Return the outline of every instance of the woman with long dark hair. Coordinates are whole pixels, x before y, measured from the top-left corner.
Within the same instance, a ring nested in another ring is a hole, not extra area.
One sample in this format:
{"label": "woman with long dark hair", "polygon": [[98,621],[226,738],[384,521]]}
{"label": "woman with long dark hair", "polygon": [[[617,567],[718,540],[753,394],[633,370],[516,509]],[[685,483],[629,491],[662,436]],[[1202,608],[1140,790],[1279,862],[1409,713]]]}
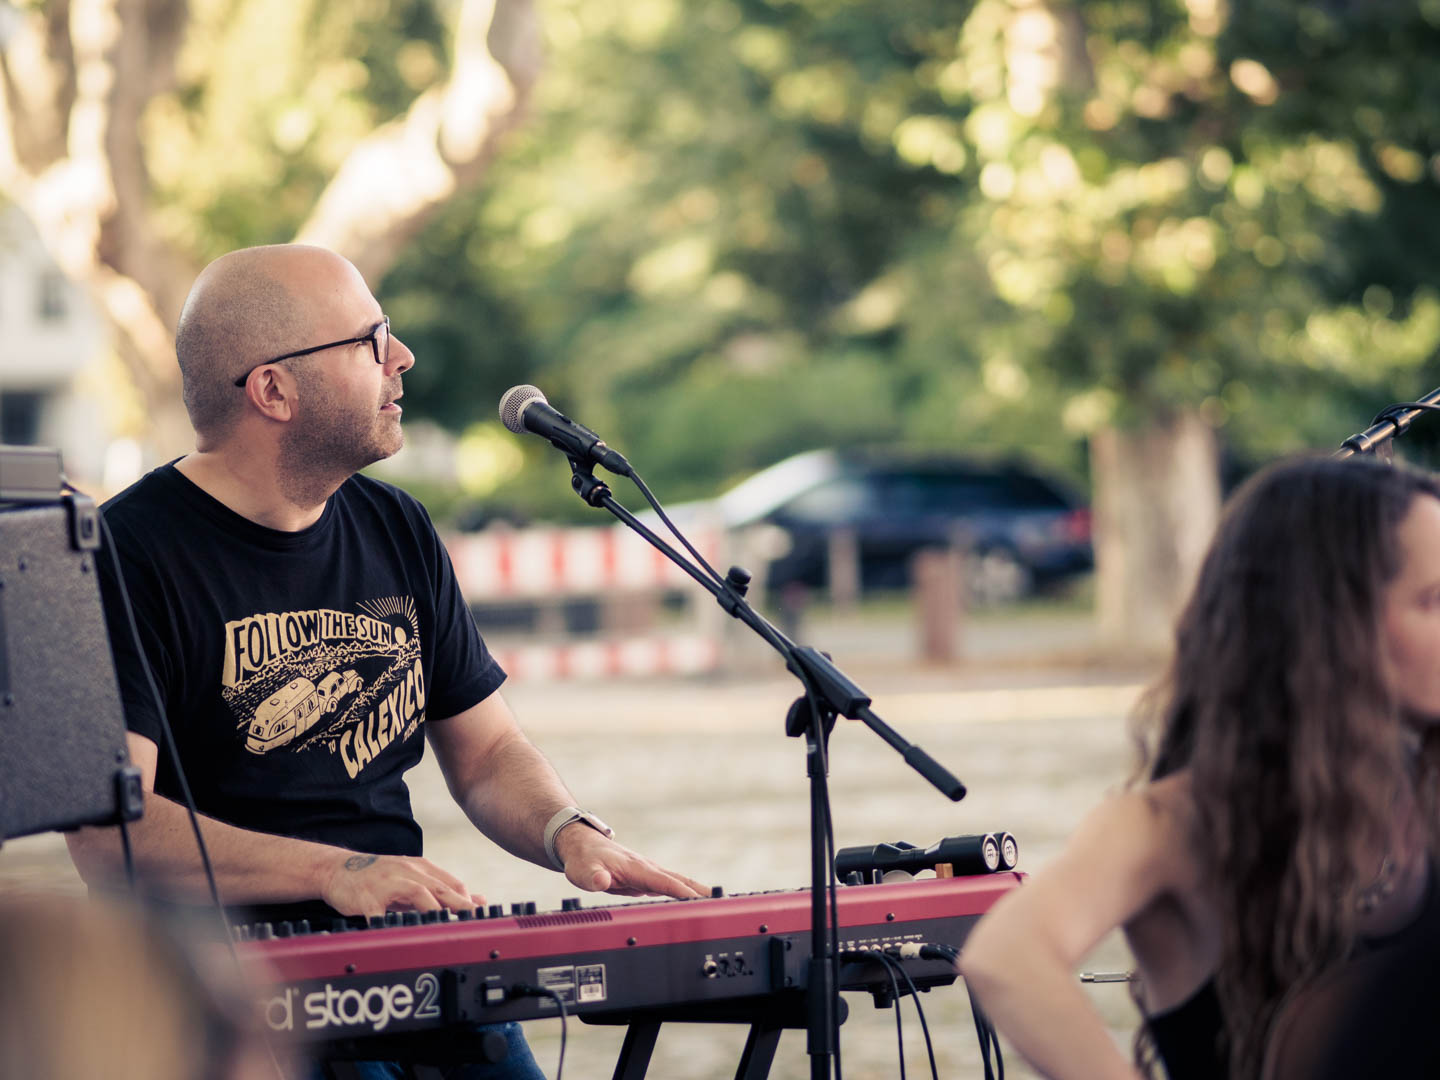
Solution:
{"label": "woman with long dark hair", "polygon": [[[1169,671],[1140,705],[1142,764],[1129,788],[1091,811],[1059,856],[999,904],[976,928],[961,955],[960,968],[998,1029],[1045,1075],[1055,1078],[1136,1078],[1158,1056],[1172,1080],[1256,1080],[1266,1069],[1267,1038],[1282,1010],[1378,942],[1395,949],[1440,921],[1440,886],[1431,887],[1440,714],[1440,485],[1425,475],[1371,461],[1305,458],[1270,467],[1246,484],[1227,509],[1181,619]],[[1122,927],[1136,960],[1143,1021],[1134,1063],[1121,1054],[1077,983],[1074,969],[1107,932]]]}

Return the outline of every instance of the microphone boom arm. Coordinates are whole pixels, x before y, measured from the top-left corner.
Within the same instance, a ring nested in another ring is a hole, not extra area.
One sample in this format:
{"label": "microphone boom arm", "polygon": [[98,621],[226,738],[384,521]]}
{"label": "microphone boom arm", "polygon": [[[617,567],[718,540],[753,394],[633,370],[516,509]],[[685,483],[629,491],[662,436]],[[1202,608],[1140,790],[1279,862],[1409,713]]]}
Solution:
{"label": "microphone boom arm", "polygon": [[1370,427],[1345,439],[1334,455],[1339,458],[1347,458],[1353,455],[1371,452],[1391,442],[1395,437],[1404,433],[1418,416],[1427,411],[1440,411],[1440,389],[1436,389],[1413,402],[1404,402],[1391,405],[1377,414]]}
{"label": "microphone boom arm", "polygon": [[796,675],[821,708],[843,717],[862,721],[903,757],[904,761],[952,801],[959,801],[967,793],[964,784],[921,748],[907,741],[869,708],[872,698],[842,672],[829,657],[814,648],[798,646],[750,605],[748,601],[726,583],[716,582],[615,499],[607,484],[593,476],[593,464],[571,457],[572,487],[588,505],[606,510],[656,548],[716,598],[723,610],[750,628],[785,659],[787,668]]}
{"label": "microphone boom arm", "polygon": [[[839,1034],[838,969],[840,954],[835,913],[835,881],[829,855],[834,845],[827,782],[828,738],[836,715],[862,720],[904,758],[905,762],[954,802],[966,795],[965,786],[922,749],[906,741],[869,709],[871,699],[825,655],[811,647],[798,646],[754,609],[745,598],[743,580],[733,573],[722,580],[712,571],[708,575],[615,500],[608,486],[594,477],[594,462],[570,455],[572,487],[589,506],[603,508],[654,546],[711,594],[728,614],[745,624],[785,658],[787,668],[799,678],[806,693],[793,704],[786,721],[786,735],[805,737],[810,796],[811,945],[807,971],[807,1052],[811,1059],[810,1080],[832,1080],[832,1062],[838,1063]],[[668,518],[641,478],[631,470],[626,472],[673,533],[708,571],[709,565]]]}

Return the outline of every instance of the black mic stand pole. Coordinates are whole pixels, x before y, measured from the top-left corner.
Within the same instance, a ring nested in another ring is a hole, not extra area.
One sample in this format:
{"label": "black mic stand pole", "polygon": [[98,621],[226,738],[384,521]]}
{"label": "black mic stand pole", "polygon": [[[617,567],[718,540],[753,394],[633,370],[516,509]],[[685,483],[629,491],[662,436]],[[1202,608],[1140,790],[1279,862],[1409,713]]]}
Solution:
{"label": "black mic stand pole", "polygon": [[830,1080],[838,1045],[835,1020],[838,987],[827,932],[830,923],[826,897],[834,879],[828,863],[829,806],[826,782],[828,737],[837,716],[861,720],[901,755],[908,764],[953,802],[965,796],[965,786],[921,748],[908,742],[869,708],[871,699],[824,654],[811,647],[799,647],[745,601],[743,593],[750,579],[731,573],[723,583],[713,580],[616,501],[607,485],[593,475],[593,464],[570,457],[572,489],[589,505],[606,510],[653,545],[715,597],[724,611],[745,624],[785,658],[787,668],[801,680],[806,694],[791,706],[785,725],[788,736],[805,736],[810,797],[810,830],[812,889],[811,953],[808,970],[807,1001],[808,1012],[807,1051],[811,1058],[811,1080]]}
{"label": "black mic stand pole", "polygon": [[1334,456],[1338,458],[1347,458],[1353,455],[1367,453],[1382,447],[1388,450],[1388,444],[1397,436],[1405,432],[1416,417],[1427,411],[1440,411],[1440,388],[1412,402],[1407,402],[1390,405],[1377,415],[1369,428],[1344,440]]}

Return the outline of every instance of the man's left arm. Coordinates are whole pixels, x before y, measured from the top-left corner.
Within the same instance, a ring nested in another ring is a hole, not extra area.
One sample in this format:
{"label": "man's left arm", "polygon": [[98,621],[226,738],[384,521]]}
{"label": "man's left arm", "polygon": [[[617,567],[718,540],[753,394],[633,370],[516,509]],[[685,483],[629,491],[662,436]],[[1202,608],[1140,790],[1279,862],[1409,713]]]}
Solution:
{"label": "man's left arm", "polygon": [[[552,866],[544,846],[544,828],[556,813],[575,801],[551,764],[525,735],[498,690],[462,713],[424,725],[453,797],[472,822],[485,834],[512,854],[548,868]],[[683,875],[666,870],[579,820],[563,827],[553,841],[568,880],[580,889],[626,895],[661,895],[684,898],[710,894],[707,887]]]}

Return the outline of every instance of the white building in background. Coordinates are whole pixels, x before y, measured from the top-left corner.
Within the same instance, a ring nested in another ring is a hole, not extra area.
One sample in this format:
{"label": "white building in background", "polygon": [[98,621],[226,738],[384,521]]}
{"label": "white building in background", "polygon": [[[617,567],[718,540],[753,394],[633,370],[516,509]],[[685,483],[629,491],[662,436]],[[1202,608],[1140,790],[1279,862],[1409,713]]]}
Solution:
{"label": "white building in background", "polygon": [[0,443],[53,446],[61,449],[67,471],[74,477],[99,478],[104,471],[111,438],[105,410],[97,395],[83,393],[76,387],[82,373],[100,363],[106,344],[104,324],[83,291],[68,280],[49,257],[32,222],[14,206],[0,205]]}

